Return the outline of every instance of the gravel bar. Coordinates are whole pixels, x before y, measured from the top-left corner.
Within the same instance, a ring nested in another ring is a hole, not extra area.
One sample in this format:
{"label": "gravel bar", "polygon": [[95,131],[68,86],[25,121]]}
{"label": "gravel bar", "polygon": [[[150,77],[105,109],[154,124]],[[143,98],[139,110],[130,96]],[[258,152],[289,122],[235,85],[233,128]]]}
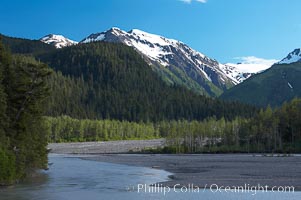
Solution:
{"label": "gravel bar", "polygon": [[161,184],[171,187],[177,184],[184,186],[194,185],[203,188],[208,188],[213,185],[234,187],[255,186],[266,186],[270,189],[275,186],[278,187],[293,186],[295,191],[301,191],[301,156],[297,155],[289,157],[267,157],[260,155],[234,154],[220,154],[178,155],[156,154],[112,154],[110,155],[95,155],[86,159],[103,162],[149,167],[168,171],[174,174],[170,178],[170,180]]}
{"label": "gravel bar", "polygon": [[138,152],[146,148],[151,148],[164,147],[166,140],[164,139],[155,139],[151,140],[130,140],[114,141],[98,142],[64,143],[52,143],[48,144],[48,148],[49,148],[51,153],[66,154],[100,154],[115,153],[119,153]]}
{"label": "gravel bar", "polygon": [[184,154],[180,155],[170,154],[125,154],[130,151],[137,152],[145,148],[163,147],[165,144],[165,139],[158,139],[154,140],[117,141],[103,142],[66,143],[53,144],[49,144],[52,153],[67,154],[94,154],[80,158],[96,161],[137,166],[147,167],[165,170],[173,173],[170,180],[161,184],[172,187],[176,184],[183,186],[188,186],[192,184],[199,187],[207,188],[215,184],[219,186],[236,186],[238,187],[247,185],[252,186],[267,186],[270,188],[274,186],[279,187],[294,186],[295,191],[301,191],[301,155],[295,155],[287,156],[283,155],[265,156],[258,154]]}

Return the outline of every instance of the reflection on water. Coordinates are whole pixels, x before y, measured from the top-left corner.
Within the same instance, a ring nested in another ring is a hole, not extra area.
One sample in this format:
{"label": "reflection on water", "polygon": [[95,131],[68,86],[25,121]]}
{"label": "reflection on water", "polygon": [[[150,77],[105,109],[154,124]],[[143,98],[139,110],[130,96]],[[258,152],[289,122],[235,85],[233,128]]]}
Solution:
{"label": "reflection on water", "polygon": [[301,199],[301,193],[263,193],[253,196],[249,194],[213,193],[209,191],[202,191],[199,193],[178,193],[171,191],[164,196],[163,193],[138,193],[137,188],[133,190],[131,188],[140,184],[150,184],[167,180],[169,173],[159,170],[140,167],[136,167],[83,160],[79,158],[71,157],[67,157],[56,155],[49,155],[49,162],[54,164],[50,166],[50,170],[42,173],[42,175],[14,187],[0,189],[0,200],[85,200],[120,199],[124,200],[157,199],[211,199],[216,200],[239,199],[253,199],[284,200]]}

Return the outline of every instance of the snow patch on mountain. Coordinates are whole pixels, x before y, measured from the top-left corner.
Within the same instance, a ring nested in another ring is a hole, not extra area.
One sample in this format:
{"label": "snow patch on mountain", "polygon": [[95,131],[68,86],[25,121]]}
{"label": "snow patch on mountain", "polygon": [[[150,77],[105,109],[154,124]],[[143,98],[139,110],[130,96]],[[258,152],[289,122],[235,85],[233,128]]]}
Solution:
{"label": "snow patch on mountain", "polygon": [[71,40],[61,35],[60,35],[51,34],[47,35],[41,38],[40,41],[44,42],[44,43],[52,45],[56,47],[57,48],[62,48],[67,46],[71,46],[77,44],[78,42]]}
{"label": "snow patch on mountain", "polygon": [[288,81],[288,85],[290,89],[293,89],[293,87]]}
{"label": "snow patch on mountain", "polygon": [[103,34],[98,34],[97,36],[96,34],[94,38],[92,35],[88,38],[87,38],[83,41],[81,42],[83,43],[87,43],[97,41],[103,41],[101,40],[105,39],[105,35]]}
{"label": "snow patch on mountain", "polygon": [[161,36],[149,33],[136,29],[132,29],[132,30],[128,32],[128,33],[132,35],[137,39],[139,39],[139,41],[146,41],[151,43],[160,45],[161,46],[167,46],[174,43],[177,43],[178,41],[170,39],[167,39]]}
{"label": "snow patch on mountain", "polygon": [[278,64],[288,64],[296,62],[300,62],[301,60],[301,49],[299,48],[296,49],[290,53],[289,52],[288,56],[281,60]]}

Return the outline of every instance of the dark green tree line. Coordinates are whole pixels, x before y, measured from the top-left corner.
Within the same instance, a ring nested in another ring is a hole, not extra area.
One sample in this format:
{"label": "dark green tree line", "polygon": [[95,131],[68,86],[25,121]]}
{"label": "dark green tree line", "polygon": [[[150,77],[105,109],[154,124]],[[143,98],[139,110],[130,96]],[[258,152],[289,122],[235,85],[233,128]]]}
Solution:
{"label": "dark green tree line", "polygon": [[50,71],[46,65],[37,62],[32,58],[21,56],[11,56],[0,44],[0,99],[1,103],[0,108],[0,122],[1,126],[0,131],[0,184],[10,184],[19,179],[24,178],[29,171],[33,169],[37,169],[46,167],[47,161],[47,151],[46,153],[47,138],[45,134],[44,124],[42,120],[42,116],[44,112],[44,106],[46,98],[49,94],[45,79],[49,76]]}
{"label": "dark green tree line", "polygon": [[232,120],[226,120],[225,118],[217,119],[213,117],[200,121],[192,120],[194,121],[180,120],[164,121],[152,123],[109,120],[80,120],[71,118],[67,116],[57,117],[45,117],[45,121],[47,125],[47,134],[50,142],[100,141],[115,140],[140,139],[146,139],[162,137],[167,139],[169,152],[180,153],[222,152],[301,152],[301,125],[300,121],[301,113],[301,99],[294,99],[292,102],[284,104],[281,108],[273,110],[269,107],[260,111],[254,118],[248,119],[238,117]]}
{"label": "dark green tree line", "polygon": [[92,120],[86,119],[80,120],[65,116],[59,117],[44,117],[45,123],[47,127],[47,133],[49,142],[73,142],[96,141],[123,140],[134,139],[151,139],[160,137],[159,134],[158,129],[155,128],[153,123],[146,123],[142,122],[138,123],[134,122],[113,120]]}

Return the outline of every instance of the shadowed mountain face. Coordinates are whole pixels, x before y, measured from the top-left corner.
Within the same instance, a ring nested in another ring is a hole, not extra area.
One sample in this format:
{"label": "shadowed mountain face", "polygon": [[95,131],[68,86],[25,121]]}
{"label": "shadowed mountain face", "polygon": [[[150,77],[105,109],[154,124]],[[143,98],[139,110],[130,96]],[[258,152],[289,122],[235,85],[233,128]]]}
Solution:
{"label": "shadowed mountain face", "polygon": [[221,96],[222,99],[231,100],[235,100],[256,105],[261,106],[265,106],[269,105],[274,106],[279,106],[286,101],[288,101],[296,97],[301,97],[301,62],[296,62],[288,64],[274,64],[271,68],[260,74],[255,75],[244,82],[238,85],[227,91],[223,94]]}

